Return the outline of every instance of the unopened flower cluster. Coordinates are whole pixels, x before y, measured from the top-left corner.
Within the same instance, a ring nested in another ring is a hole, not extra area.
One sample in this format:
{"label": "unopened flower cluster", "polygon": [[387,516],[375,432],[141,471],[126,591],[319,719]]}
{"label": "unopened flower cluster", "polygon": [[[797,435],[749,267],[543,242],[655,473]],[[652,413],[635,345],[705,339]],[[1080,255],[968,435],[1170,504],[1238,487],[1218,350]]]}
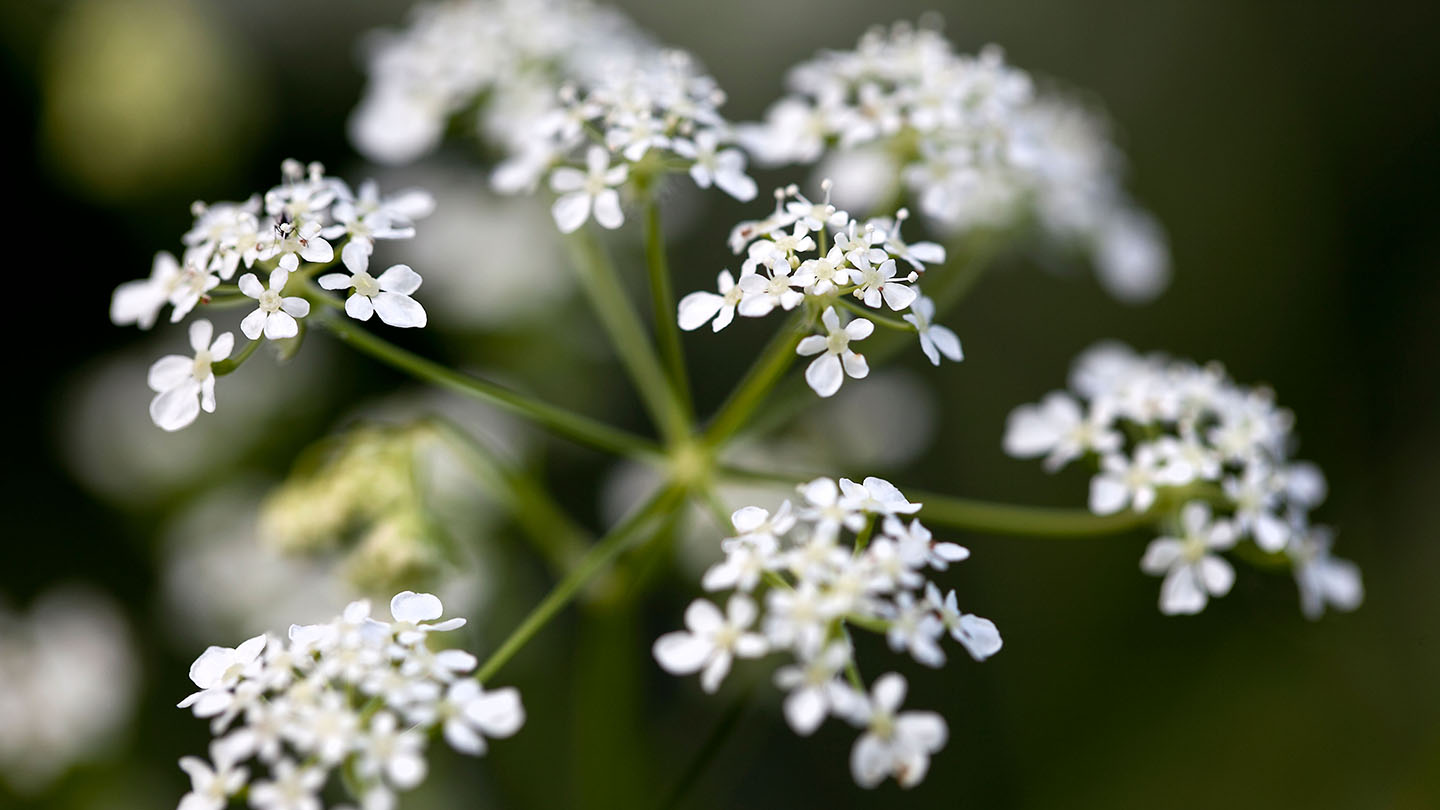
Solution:
{"label": "unopened flower cluster", "polygon": [[[426,192],[414,190],[382,198],[375,183],[367,181],[354,192],[343,180],[325,175],[322,165],[288,160],[282,165],[282,184],[242,202],[195,203],[193,227],[182,238],[185,248],[179,259],[166,251],[156,255],[149,278],[121,284],[113,294],[109,315],[114,323],[150,329],[168,304],[171,322],[179,323],[199,305],[215,303],[244,304],[252,298],[254,308],[239,322],[239,329],[250,341],[297,338],[315,295],[304,282],[311,273],[334,263],[338,244],[346,272],[319,277],[320,287],[348,294],[343,307],[350,317],[364,321],[376,314],[386,325],[415,328],[427,324],[425,309],[411,297],[421,284],[421,277],[405,265],[396,265],[373,277],[368,270],[376,240],[413,238],[414,220],[430,214],[434,202]],[[197,319],[188,329],[192,355],[165,355],[150,368],[148,383],[156,393],[149,410],[154,423],[169,431],[191,424],[201,411],[215,411],[215,364],[229,360],[234,348],[233,332],[219,333],[209,319]],[[225,285],[244,267],[235,286]]]}
{"label": "unopened flower cluster", "polygon": [[[778,309],[788,311],[803,305],[819,310],[824,334],[807,336],[796,348],[801,356],[814,356],[805,373],[806,382],[822,397],[830,397],[839,390],[846,376],[861,379],[869,374],[868,361],[850,345],[871,336],[876,323],[859,315],[842,322],[836,301],[845,295],[871,309],[902,312],[908,330],[917,332],[922,350],[932,363],[939,366],[941,356],[957,362],[964,356],[956,333],[934,322],[935,304],[920,293],[917,283],[927,263],[944,262],[945,248],[930,242],[905,243],[900,228],[908,213],[902,209],[894,218],[860,222],[828,202],[831,183],[824,182],[825,199],[813,203],[794,186],[775,190],[776,209],[764,220],[742,222],[733,229],[729,241],[734,253],[745,255],[738,281],[727,268],[718,275],[718,292],[698,291],[685,296],[678,304],[679,327],[694,331],[708,322],[716,333],[728,326],[735,316],[762,317]],[[832,244],[822,250],[828,236]]]}
{"label": "unopened flower cluster", "polygon": [[1006,63],[1000,49],[990,45],[976,56],[960,55],[938,30],[902,24],[869,30],[851,51],[827,51],[792,69],[787,80],[791,93],[771,107],[764,123],[742,128],[741,139],[758,159],[771,164],[824,162],[821,171],[841,182],[848,195],[842,202],[858,208],[907,193],[931,227],[946,234],[1009,226],[1032,219],[1053,239],[1088,250],[1102,282],[1113,295],[1128,300],[1145,300],[1159,293],[1168,282],[1168,250],[1158,225],[1129,201],[1120,183],[1123,161],[1099,116],[1065,97],[1037,93],[1031,75]]}
{"label": "unopened flower cluster", "polygon": [[1293,414],[1275,404],[1271,390],[1237,385],[1216,364],[1201,366],[1156,354],[1141,356],[1120,344],[1099,344],[1081,356],[1072,369],[1069,392],[1052,392],[1039,404],[1019,407],[1009,417],[1004,442],[1007,453],[1019,457],[1044,457],[1046,468],[1053,471],[1082,458],[1098,467],[1090,482],[1089,507],[1095,513],[1152,512],[1165,535],[1151,542],[1140,564],[1145,572],[1164,577],[1159,606],[1166,614],[1192,614],[1203,610],[1210,598],[1228,594],[1236,574],[1224,554],[1243,540],[1293,570],[1305,615],[1317,618],[1328,605],[1347,611],[1359,605],[1363,594],[1358,568],[1331,555],[1331,531],[1311,523],[1309,514],[1325,497],[1327,484],[1316,466],[1291,459]]}
{"label": "unopened flower cluster", "polygon": [[755,184],[745,173],[745,157],[719,110],[725,99],[712,77],[701,72],[690,54],[658,47],[617,12],[577,0],[534,2],[476,0],[420,7],[409,29],[384,39],[371,54],[371,86],[353,121],[352,134],[359,148],[374,159],[399,163],[418,157],[439,142],[449,117],[484,97],[478,122],[479,131],[504,154],[491,179],[496,189],[509,194],[534,190],[544,179],[558,196],[552,210],[558,229],[568,234],[592,218],[604,228],[618,228],[625,221],[620,194],[642,163],[648,173],[685,169],[702,189],[715,186],[743,201],[755,196]]}
{"label": "unopened flower cluster", "polygon": [[459,649],[431,650],[428,635],[461,627],[465,619],[439,621],[444,607],[436,596],[405,591],[391,599],[391,621],[372,619],[369,601],[353,602],[331,623],[290,627],[288,638],[260,634],[235,648],[210,647],[192,665],[189,676],[200,690],[178,704],[209,720],[214,735],[209,760],[185,756],[179,765],[192,779],[192,790],[181,799],[180,810],[219,810],[247,786],[249,804],[257,810],[319,810],[321,792],[337,771],[346,789],[365,809],[394,807],[396,793],[419,786],[429,771],[425,754],[431,732],[438,730],[453,749],[477,756],[487,751],[486,739],[512,736],[525,722],[519,693],[513,687],[487,691],[469,674],[476,666],[475,657]]}
{"label": "unopened flower cluster", "polygon": [[900,710],[906,688],[905,678],[892,672],[877,678],[869,695],[862,689],[849,636],[851,626],[883,634],[894,651],[907,654],[926,666],[940,667],[947,658],[941,643],[946,634],[960,644],[978,661],[998,652],[1002,641],[992,621],[960,611],[954,591],[944,592],[925,576],[969,557],[967,548],[936,540],[914,515],[920,508],[886,480],[870,477],[861,482],[820,478],[800,486],[798,505],[785,500],[774,513],[755,506],[744,507],[731,516],[737,535],[722,542],[725,558],[703,574],[702,587],[711,592],[729,592],[723,608],[706,599],[696,599],[685,612],[686,630],[665,634],[653,645],[660,666],[675,674],[699,673],[703,690],[715,692],[737,658],[758,658],[775,652],[791,659],[774,676],[775,685],[787,692],[783,713],[795,733],[809,735],[829,716],[839,717],[864,730],[852,749],[851,766],[856,783],[871,788],[891,775],[908,788],[924,777],[932,754],[944,746],[948,730],[943,719],[933,712]]}

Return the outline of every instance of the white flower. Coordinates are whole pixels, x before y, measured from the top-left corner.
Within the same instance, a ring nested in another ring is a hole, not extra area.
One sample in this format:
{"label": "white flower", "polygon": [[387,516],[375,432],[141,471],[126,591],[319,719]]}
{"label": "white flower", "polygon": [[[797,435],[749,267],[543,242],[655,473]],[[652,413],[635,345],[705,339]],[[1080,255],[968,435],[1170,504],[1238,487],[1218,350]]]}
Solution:
{"label": "white flower", "polygon": [[281,293],[288,282],[290,271],[281,266],[270,273],[269,280],[269,289],[263,288],[254,273],[248,273],[241,276],[237,284],[243,294],[258,301],[259,307],[243,319],[240,330],[251,340],[259,339],[262,334],[268,339],[273,340],[295,337],[299,332],[297,318],[308,316],[310,309],[309,301],[299,297],[282,297]]}
{"label": "white flower", "polygon": [[594,145],[586,154],[587,170],[583,172],[573,167],[563,166],[555,168],[550,175],[550,188],[561,195],[552,206],[552,214],[560,231],[568,234],[580,228],[593,212],[597,223],[607,229],[618,229],[624,222],[617,188],[628,179],[628,166],[624,164],[610,167],[608,153],[602,146]]}
{"label": "white flower", "polygon": [[364,322],[377,313],[383,323],[396,327],[424,327],[427,321],[426,311],[411,296],[421,285],[421,277],[408,266],[401,264],[393,265],[376,278],[368,274],[369,253],[362,250],[351,250],[351,242],[342,252],[342,260],[352,274],[334,273],[321,276],[318,280],[319,285],[328,290],[354,289],[355,293],[346,299],[345,310],[351,317]]}
{"label": "white flower", "polygon": [[734,589],[744,592],[753,591],[765,571],[774,569],[780,561],[777,541],[773,536],[761,535],[747,535],[725,541],[722,546],[727,558],[708,569],[702,577],[701,584],[704,589],[711,591]]}
{"label": "white flower", "polygon": [[1333,539],[1328,531],[1314,528],[1309,534],[1294,536],[1286,550],[1292,561],[1303,614],[1310,619],[1319,619],[1328,604],[1342,611],[1355,610],[1363,600],[1363,587],[1358,567],[1350,561],[1333,557],[1330,552]]}
{"label": "white flower", "polygon": [[1262,550],[1272,553],[1283,550],[1290,538],[1291,526],[1275,511],[1279,506],[1281,493],[1275,476],[1263,464],[1253,463],[1248,465],[1241,476],[1227,478],[1221,483],[1224,494],[1234,503],[1234,518],[1236,530],[1241,533],[1249,534]]}
{"label": "white flower", "polygon": [[896,212],[894,219],[879,218],[870,220],[868,224],[874,227],[875,231],[882,236],[883,247],[889,253],[908,262],[917,271],[924,272],[926,264],[943,264],[947,255],[944,247],[931,241],[908,244],[901,237],[901,225],[909,216],[908,210],[903,208]]}
{"label": "white flower", "polygon": [[939,366],[941,355],[954,362],[963,361],[963,350],[958,336],[949,328],[934,322],[935,306],[933,299],[920,294],[910,305],[910,312],[901,317],[915,327],[923,353],[933,365]]}
{"label": "white flower", "polygon": [[1211,552],[1230,548],[1236,542],[1233,527],[1225,521],[1212,521],[1209,507],[1202,503],[1192,501],[1181,510],[1180,521],[1183,538],[1161,537],[1149,543],[1140,565],[1146,573],[1165,576],[1161,589],[1160,610],[1167,615],[1199,613],[1206,606],[1209,595],[1222,596],[1229,592],[1234,580],[1234,570],[1227,560]]}
{"label": "white flower", "polygon": [[805,286],[801,279],[791,274],[788,261],[780,259],[768,274],[752,272],[741,275],[738,285],[741,297],[738,307],[739,313],[746,317],[762,317],[770,313],[777,306],[786,311],[793,309],[804,300],[804,295],[797,287]]}
{"label": "white flower", "polygon": [[937,713],[925,711],[898,711],[906,693],[906,681],[899,674],[889,673],[877,678],[870,697],[852,692],[846,712],[853,724],[867,728],[852,748],[851,759],[852,775],[860,786],[870,788],[877,786],[885,777],[893,775],[902,788],[912,787],[922,781],[928,769],[930,756],[944,746],[948,733],[944,720]]}
{"label": "white flower", "polygon": [[845,375],[858,379],[868,376],[869,369],[864,357],[849,348],[850,341],[867,338],[874,331],[874,324],[865,318],[855,318],[842,328],[837,315],[833,307],[827,307],[821,317],[828,334],[807,336],[799,342],[796,353],[802,356],[819,355],[806,369],[805,378],[810,387],[822,397],[833,396],[840,388]]}
{"label": "white flower", "polygon": [[282,758],[272,766],[273,779],[269,781],[258,781],[251,787],[249,801],[256,810],[319,810],[322,806],[318,794],[326,779],[326,771],[316,766],[297,766],[290,758]]}
{"label": "white flower", "polygon": [[814,534],[821,537],[833,539],[842,527],[856,533],[864,528],[866,521],[859,504],[840,495],[842,491],[833,479],[822,477],[801,485],[798,489],[809,505],[799,515],[815,523]]}
{"label": "white flower", "polygon": [[872,265],[865,252],[853,252],[849,257],[856,267],[853,277],[856,288],[853,293],[854,297],[862,299],[866,305],[872,308],[881,308],[882,302],[896,312],[909,307],[915,300],[918,294],[915,289],[907,285],[908,278],[896,279],[896,264],[894,259],[886,258],[877,265]]}
{"label": "white flower", "polygon": [[179,273],[179,266],[174,256],[167,252],[159,252],[153,260],[151,274],[148,278],[123,283],[113,291],[109,312],[111,321],[118,326],[134,324],[145,330],[151,328],[157,319],[159,311],[166,301],[168,280]]}
{"label": "white flower", "polygon": [[784,701],[783,708],[786,720],[797,734],[807,736],[816,730],[835,704],[836,691],[844,687],[835,680],[851,660],[852,650],[844,640],[836,640],[812,655],[803,657],[799,663],[782,667],[775,672],[775,685],[789,692]]}
{"label": "white flower", "polygon": [[970,556],[969,550],[962,546],[949,542],[934,542],[932,533],[916,519],[908,527],[893,514],[888,514],[883,524],[883,533],[895,541],[900,555],[908,564],[916,567],[927,565],[937,570],[946,570],[951,562],[963,561]]}
{"label": "white flower", "polygon": [[843,248],[837,241],[824,256],[807,260],[801,263],[795,274],[795,282],[804,286],[807,293],[814,295],[825,295],[840,286],[851,284],[855,270],[851,266]]}
{"label": "white flower", "polygon": [[1153,445],[1141,445],[1135,449],[1132,459],[1117,453],[1108,454],[1101,458],[1101,471],[1090,480],[1089,510],[1099,515],[1113,514],[1129,507],[1138,512],[1145,512],[1154,504],[1158,486],[1168,483],[1160,466],[1158,456]]}
{"label": "white flower", "polygon": [[890,625],[886,632],[887,640],[891,649],[897,652],[908,651],[916,661],[925,665],[938,668],[944,664],[945,656],[937,641],[944,632],[945,627],[926,602],[916,600],[909,590],[896,593],[894,607],[888,610]]}
{"label": "white flower", "polygon": [[702,130],[696,134],[693,140],[678,139],[673,143],[674,152],[694,162],[688,171],[699,188],[708,188],[713,184],[741,202],[747,202],[754,198],[757,192],[756,182],[745,174],[745,154],[736,148],[718,149],[718,139],[714,130]]}
{"label": "white flower", "polygon": [[401,790],[410,790],[422,783],[428,770],[424,757],[425,737],[413,729],[400,729],[396,715],[387,711],[380,711],[371,718],[369,725],[357,743],[358,755],[356,771],[363,778],[372,779],[382,775],[391,785]]}
{"label": "white flower", "polygon": [[192,789],[180,799],[178,810],[221,810],[229,804],[229,798],[246,785],[249,776],[247,768],[235,768],[237,757],[231,747],[216,741],[211,747],[211,756],[214,766],[197,757],[181,757],[178,766],[190,776]]}
{"label": "white flower", "polygon": [[298,268],[300,259],[313,263],[328,263],[334,259],[334,249],[321,234],[322,226],[318,220],[307,221],[296,227],[294,222],[281,220],[275,227],[276,238],[269,248],[260,253],[260,258],[267,260],[279,255],[278,268],[293,272]]}
{"label": "white flower", "polygon": [[242,680],[254,678],[260,673],[264,661],[260,658],[268,639],[263,634],[249,639],[236,648],[213,646],[207,648],[191,665],[188,676],[201,691],[192,694],[177,704],[179,709],[194,706],[194,714],[199,717],[211,716],[225,710],[231,701],[230,690],[234,689]]}
{"label": "white flower", "polygon": [[680,300],[677,313],[679,327],[686,331],[693,331],[707,322],[711,322],[712,330],[718,333],[732,322],[743,292],[727,268],[717,276],[718,294],[705,291],[692,292]]}
{"label": "white flower", "polygon": [[[443,734],[447,742],[458,751],[477,756],[486,752],[485,738],[503,738],[511,736],[523,725],[525,716],[518,691],[510,687],[486,692],[475,679],[462,679],[450,685],[435,717],[443,720]],[[424,712],[421,716],[425,722],[433,722],[432,715]]]}
{"label": "white flower", "polygon": [[768,648],[765,637],[748,631],[758,614],[755,603],[745,595],[737,594],[730,597],[724,616],[709,600],[697,599],[686,609],[685,620],[688,631],[677,631],[663,635],[654,643],[653,654],[662,667],[672,674],[688,674],[703,670],[700,684],[706,692],[715,692],[728,672],[735,657],[752,658],[764,655]]}
{"label": "white flower", "polygon": [[961,643],[975,660],[982,661],[999,651],[1003,645],[997,628],[991,620],[971,614],[964,614],[958,609],[956,592],[952,589],[942,597],[938,587],[933,583],[926,583],[926,599],[931,608],[936,611],[942,623],[953,639]]}
{"label": "white flower", "polygon": [[233,333],[224,332],[211,342],[213,327],[209,320],[199,319],[190,324],[189,339],[195,356],[168,355],[157,360],[150,368],[147,383],[158,394],[151,402],[149,410],[152,421],[164,430],[173,431],[185,427],[195,420],[201,409],[210,414],[216,409],[215,390],[215,379],[211,364],[228,359],[234,344]]}
{"label": "white flower", "polygon": [[1008,416],[1003,442],[1005,453],[1022,458],[1046,456],[1044,464],[1048,471],[1058,470],[1070,461],[1089,451],[1104,455],[1118,451],[1122,442],[1122,435],[1111,427],[1111,414],[1100,408],[1091,407],[1088,416],[1073,398],[1062,392],[1052,392],[1038,405],[1021,405]]}

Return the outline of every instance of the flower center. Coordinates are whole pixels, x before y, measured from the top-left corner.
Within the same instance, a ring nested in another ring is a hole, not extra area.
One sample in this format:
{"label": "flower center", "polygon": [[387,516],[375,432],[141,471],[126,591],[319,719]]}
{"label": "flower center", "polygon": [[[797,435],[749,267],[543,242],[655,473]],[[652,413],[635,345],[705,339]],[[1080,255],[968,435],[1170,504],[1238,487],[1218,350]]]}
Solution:
{"label": "flower center", "polygon": [[259,308],[266,312],[276,312],[280,307],[281,301],[281,297],[279,293],[273,290],[266,290],[258,297]]}
{"label": "flower center", "polygon": [[354,274],[352,278],[352,283],[357,293],[367,297],[374,297],[380,290],[378,286],[378,282],[366,272],[362,271]]}
{"label": "flower center", "polygon": [[202,381],[211,375],[212,357],[209,349],[203,349],[196,353],[194,360],[192,374],[196,381]]}

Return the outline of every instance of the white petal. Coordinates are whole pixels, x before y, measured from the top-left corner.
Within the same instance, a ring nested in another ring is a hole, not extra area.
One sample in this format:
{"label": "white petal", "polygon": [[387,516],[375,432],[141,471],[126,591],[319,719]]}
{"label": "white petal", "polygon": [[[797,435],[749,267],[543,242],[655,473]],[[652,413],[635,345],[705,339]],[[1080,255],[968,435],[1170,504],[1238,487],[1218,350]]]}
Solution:
{"label": "white petal", "polygon": [[1172,538],[1160,538],[1153,541],[1148,545],[1140,563],[1141,570],[1150,574],[1159,574],[1168,571],[1181,557],[1183,545],[1180,541]]}
{"label": "white petal", "polygon": [[872,788],[878,785],[891,770],[892,761],[889,749],[874,735],[866,733],[857,740],[852,750],[850,762],[853,777],[858,785],[865,788]]}
{"label": "white petal", "polygon": [[1130,497],[1129,491],[1123,482],[1117,478],[1106,475],[1098,475],[1093,477],[1090,484],[1089,505],[1090,510],[1098,515],[1106,515],[1115,513],[1123,509]]}
{"label": "white petal", "polygon": [[724,617],[720,611],[713,603],[703,599],[695,599],[687,608],[685,614],[685,625],[693,632],[697,634],[704,634],[716,631],[724,624]]}
{"label": "white petal", "polygon": [[870,336],[873,332],[875,328],[873,321],[863,318],[855,318],[846,325],[845,331],[852,340],[861,340]]}
{"label": "white petal", "polygon": [[298,318],[306,317],[310,311],[310,305],[309,301],[303,298],[295,297],[286,297],[281,299],[281,309],[292,316]]}
{"label": "white petal", "polygon": [[905,679],[897,673],[888,673],[878,678],[873,687],[872,691],[874,701],[879,708],[894,712],[903,702],[907,687]]}
{"label": "white petal", "polygon": [[199,393],[200,385],[192,380],[177,387],[158,394],[151,402],[149,409],[151,419],[158,426],[167,431],[175,431],[192,423],[200,412]]}
{"label": "white petal", "polygon": [[710,642],[683,631],[675,631],[661,636],[654,644],[652,652],[658,663],[668,672],[679,675],[697,672],[702,668],[714,649]]}
{"label": "white petal", "polygon": [[330,273],[320,277],[317,282],[323,289],[330,290],[341,290],[349,288],[352,284],[352,277],[344,273]]}
{"label": "white petal", "polygon": [[814,732],[825,718],[828,708],[828,703],[821,688],[807,687],[792,691],[784,701],[783,707],[786,718],[793,730],[798,734],[806,736]]}
{"label": "white petal", "polygon": [[438,619],[443,613],[443,606],[440,600],[432,594],[403,591],[393,597],[390,604],[391,613],[396,621],[416,623]]}
{"label": "white petal", "polygon": [[594,213],[597,223],[608,229],[617,229],[625,222],[618,193],[615,189],[606,189],[597,194],[594,201]]}
{"label": "white petal", "polygon": [[571,233],[579,229],[589,216],[591,201],[590,195],[580,191],[576,191],[564,195],[557,199],[552,206],[551,212],[558,228],[563,233]]}
{"label": "white petal", "polygon": [[503,688],[486,694],[466,705],[465,714],[468,719],[490,737],[503,738],[513,735],[524,725],[525,715],[518,690],[511,688]]}
{"label": "white petal", "polygon": [[840,359],[834,355],[827,353],[816,358],[806,369],[805,378],[810,387],[821,397],[828,397],[834,395],[842,385],[844,375]]}
{"label": "white petal", "polygon": [[237,283],[239,288],[244,295],[251,298],[258,299],[264,291],[264,287],[260,283],[257,277],[254,273],[246,273],[240,277]]}
{"label": "white petal", "polygon": [[381,320],[391,326],[405,328],[416,328],[426,326],[427,316],[423,306],[407,295],[389,292],[382,292],[374,298],[374,307]]}
{"label": "white petal", "polygon": [[563,166],[554,169],[551,173],[549,181],[550,188],[558,193],[577,191],[585,186],[587,178],[583,172],[573,167]]}
{"label": "white petal", "polygon": [[190,324],[188,335],[191,347],[197,353],[208,349],[213,333],[213,325],[207,319],[198,319]]}
{"label": "white petal", "polygon": [[1199,613],[1206,605],[1207,595],[1198,582],[1195,569],[1189,565],[1176,568],[1170,572],[1162,584],[1160,600],[1160,610],[1167,615]]}
{"label": "white petal", "polygon": [[[353,239],[342,248],[342,263],[353,273],[365,272],[368,268],[373,246],[369,240]],[[341,289],[341,287],[326,287],[326,289]],[[322,287],[325,283],[324,279],[331,276],[321,278]]]}
{"label": "white petal", "polygon": [[982,617],[967,614],[961,617],[958,623],[956,638],[967,650],[976,661],[984,660],[1000,650],[1003,643],[1000,635],[994,623]]}
{"label": "white petal", "polygon": [[193,358],[179,355],[168,355],[161,358],[151,365],[147,377],[147,383],[152,390],[158,393],[166,392],[176,388],[192,378],[194,363]]}
{"label": "white petal", "polygon": [[382,291],[406,295],[412,295],[421,285],[422,277],[407,265],[397,264],[389,268],[377,278],[377,284]]}
{"label": "white petal", "polygon": [[858,353],[852,352],[847,352],[842,356],[844,370],[851,377],[857,379],[865,378],[869,372],[868,364],[864,356]]}
{"label": "white petal", "polygon": [[682,330],[691,331],[696,329],[708,322],[719,312],[724,303],[724,297],[713,293],[702,291],[697,291],[684,296],[678,304],[678,324]]}
{"label": "white petal", "polygon": [[1204,586],[1212,595],[1221,596],[1227,594],[1233,585],[1235,577],[1235,572],[1229,562],[1218,556],[1212,555],[1207,555],[1198,562],[1199,576]]}
{"label": "white petal", "polygon": [[298,335],[298,325],[295,319],[289,314],[283,311],[277,311],[272,313],[266,318],[263,331],[266,338],[272,340],[290,338]]}
{"label": "white petal", "polygon": [[947,327],[932,325],[928,333],[936,348],[947,358],[953,362],[959,362],[963,360],[963,350],[957,335]]}
{"label": "white petal", "polygon": [[216,362],[224,360],[228,358],[233,350],[234,342],[234,337],[232,332],[224,332],[216,338],[210,348],[211,357],[212,361]]}
{"label": "white petal", "polygon": [[917,294],[913,288],[905,284],[888,283],[883,286],[882,293],[885,302],[893,311],[899,311],[907,308],[915,301]]}
{"label": "white petal", "polygon": [[358,294],[347,297],[345,304],[345,310],[349,316],[357,320],[366,321],[371,317],[374,311],[374,306],[370,297]]}
{"label": "white petal", "polygon": [[817,335],[811,335],[802,339],[797,346],[797,355],[804,356],[810,356],[826,351],[828,347],[828,340],[825,336]]}

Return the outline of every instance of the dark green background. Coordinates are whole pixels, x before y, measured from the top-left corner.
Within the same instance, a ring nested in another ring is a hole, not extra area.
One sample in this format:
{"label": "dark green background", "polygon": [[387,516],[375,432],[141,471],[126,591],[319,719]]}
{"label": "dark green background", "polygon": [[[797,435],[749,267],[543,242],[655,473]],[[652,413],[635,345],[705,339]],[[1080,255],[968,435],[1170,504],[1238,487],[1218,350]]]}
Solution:
{"label": "dark green background", "polygon": [[[795,738],[772,705],[751,709],[694,794],[694,807],[1252,807],[1419,808],[1440,806],[1440,599],[1436,590],[1440,436],[1437,399],[1440,91],[1432,4],[1193,2],[824,3],[686,2],[624,4],[662,39],[695,51],[729,92],[732,119],[754,118],[781,89],[783,69],[821,47],[848,47],[867,25],[939,10],[962,49],[998,41],[1016,64],[1091,93],[1109,108],[1131,162],[1131,188],[1169,230],[1176,281],[1157,304],[1131,309],[1104,297],[1085,272],[1058,279],[1020,260],[991,275],[950,320],[966,345],[966,363],[926,376],[942,392],[943,423],[930,453],[894,479],[973,496],[1040,504],[1079,505],[1083,475],[1046,476],[1036,464],[1006,460],[998,446],[1006,412],[1061,385],[1070,358],[1100,337],[1224,364],[1239,381],[1268,383],[1297,415],[1302,454],[1326,470],[1332,495],[1317,517],[1340,528],[1338,551],[1363,566],[1367,601],[1357,614],[1302,620],[1291,581],[1242,569],[1236,591],[1195,618],[1162,618],[1154,608],[1158,583],[1136,570],[1145,536],[1071,542],[960,537],[975,553],[956,578],[967,607],[997,621],[1007,647],[983,667],[964,660],[932,673],[868,647],[860,661],[871,676],[890,663],[911,675],[913,701],[943,710],[953,737],[916,791],[856,789],[845,765],[852,733],[832,722],[812,740]],[[352,44],[363,29],[401,20],[403,4],[302,3],[206,4],[245,59],[260,92],[242,152],[221,154],[190,185],[161,183],[125,199],[100,199],[65,177],[38,131],[50,34],[66,3],[7,4],[0,16],[9,127],[7,359],[12,364],[5,472],[6,553],[0,591],[21,605],[57,580],[87,579],[122,599],[145,641],[147,689],[128,753],[74,775],[37,806],[88,806],[121,788],[166,807],[184,788],[173,758],[204,748],[204,725],[168,708],[185,690],[186,658],[164,641],[168,619],[156,603],[152,536],[163,512],[98,502],[72,479],[57,457],[61,387],[86,360],[133,338],[105,321],[106,300],[116,282],[143,275],[156,248],[175,249],[192,198],[229,199],[271,185],[282,156],[353,164],[342,121],[360,91]],[[694,583],[671,576],[655,595],[628,611],[569,616],[506,669],[503,680],[523,688],[530,724],[478,766],[434,749],[437,770],[483,770],[464,806],[542,807],[578,805],[644,807],[657,800],[727,705],[657,671],[647,645],[676,622]],[[753,210],[719,199],[691,241],[672,246],[679,290],[703,286],[728,259],[719,235]],[[770,324],[688,339],[707,371],[700,398],[714,404]],[[564,450],[552,473],[575,513],[593,519],[596,459]],[[357,359],[336,390],[312,394],[321,410],[400,381]],[[278,476],[317,427],[311,419],[296,436],[277,436],[246,459],[246,468]],[[602,391],[595,401],[610,419],[644,430],[624,390]],[[498,615],[479,621],[493,641],[537,595],[520,590]],[[478,339],[478,353],[507,351],[515,336]],[[432,354],[446,352],[434,334],[408,341]],[[609,684],[629,677],[641,686],[632,698]],[[0,791],[0,806],[28,806]]]}

